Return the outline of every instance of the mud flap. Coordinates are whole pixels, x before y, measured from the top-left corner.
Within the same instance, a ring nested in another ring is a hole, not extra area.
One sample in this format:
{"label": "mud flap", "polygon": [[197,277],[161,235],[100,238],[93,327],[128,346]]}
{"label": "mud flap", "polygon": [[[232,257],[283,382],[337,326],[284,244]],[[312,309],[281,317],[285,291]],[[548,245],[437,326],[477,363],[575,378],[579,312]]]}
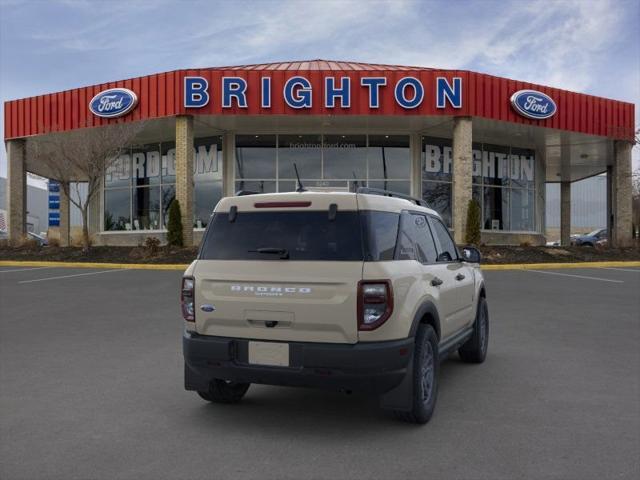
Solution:
{"label": "mud flap", "polygon": [[413,408],[414,393],[413,388],[414,383],[413,380],[414,358],[413,359],[413,352],[408,363],[405,376],[400,384],[396,387],[380,396],[380,407],[388,410],[411,411]]}

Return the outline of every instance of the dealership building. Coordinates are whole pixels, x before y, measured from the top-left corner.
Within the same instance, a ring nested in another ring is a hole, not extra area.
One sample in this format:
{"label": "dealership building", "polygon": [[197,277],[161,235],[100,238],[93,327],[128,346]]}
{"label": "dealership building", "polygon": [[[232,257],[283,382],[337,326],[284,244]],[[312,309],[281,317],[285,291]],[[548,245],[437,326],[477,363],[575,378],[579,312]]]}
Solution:
{"label": "dealership building", "polygon": [[[561,187],[561,236],[564,243],[570,242],[571,183],[597,174],[607,173],[607,222],[612,243],[621,246],[631,242],[631,150],[634,140],[634,104],[469,71],[315,60],[174,71],[5,102],[4,108],[5,141],[7,150],[9,227],[11,239],[19,239],[26,230],[26,172],[57,180],[44,163],[28,157],[28,143],[84,129],[98,129],[114,124],[142,125],[134,141],[107,167],[89,213],[89,228],[96,244],[137,245],[150,236],[165,238],[169,203],[176,197],[182,206],[184,242],[197,245],[219,198],[240,192],[284,192],[296,190],[295,163],[306,188],[350,190],[363,185],[418,196],[442,214],[458,242],[463,244],[469,201],[476,198],[482,209],[482,242],[489,244],[545,243],[545,183],[558,182]],[[55,224],[63,244],[69,239],[69,201],[62,192]]]}

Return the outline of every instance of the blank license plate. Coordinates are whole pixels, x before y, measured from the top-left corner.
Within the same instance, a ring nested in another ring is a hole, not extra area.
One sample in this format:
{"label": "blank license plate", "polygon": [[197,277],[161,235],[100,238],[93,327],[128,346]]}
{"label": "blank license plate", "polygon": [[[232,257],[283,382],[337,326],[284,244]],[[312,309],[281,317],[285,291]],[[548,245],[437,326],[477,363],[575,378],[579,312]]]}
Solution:
{"label": "blank license plate", "polygon": [[284,343],[250,341],[249,342],[248,350],[249,354],[249,364],[276,366],[289,366],[289,344]]}

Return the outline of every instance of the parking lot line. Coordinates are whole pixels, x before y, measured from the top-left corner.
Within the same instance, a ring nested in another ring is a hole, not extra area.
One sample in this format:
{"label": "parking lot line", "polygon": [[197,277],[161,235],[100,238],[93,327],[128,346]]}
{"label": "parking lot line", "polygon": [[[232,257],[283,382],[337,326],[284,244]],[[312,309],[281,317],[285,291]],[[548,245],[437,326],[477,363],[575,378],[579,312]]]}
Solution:
{"label": "parking lot line", "polygon": [[37,267],[33,268],[26,268],[7,270],[0,270],[0,273],[7,273],[16,272],[29,271],[36,270],[47,269],[56,268],[54,267]]}
{"label": "parking lot line", "polygon": [[121,269],[112,269],[110,270],[106,270],[94,272],[83,273],[71,275],[60,276],[40,278],[38,279],[27,280],[16,282],[21,284],[53,280],[69,278],[81,276],[101,274],[104,273],[109,273],[123,271],[125,271]]}
{"label": "parking lot line", "polygon": [[612,270],[629,272],[640,273],[640,269],[628,269],[624,268],[606,267],[600,267],[603,269],[608,270]]}
{"label": "parking lot line", "polygon": [[555,272],[536,270],[530,269],[525,271],[544,274],[572,277],[584,279],[601,281],[615,283],[625,283],[624,281],[620,280],[607,279],[598,277],[594,277],[581,275],[570,274]]}

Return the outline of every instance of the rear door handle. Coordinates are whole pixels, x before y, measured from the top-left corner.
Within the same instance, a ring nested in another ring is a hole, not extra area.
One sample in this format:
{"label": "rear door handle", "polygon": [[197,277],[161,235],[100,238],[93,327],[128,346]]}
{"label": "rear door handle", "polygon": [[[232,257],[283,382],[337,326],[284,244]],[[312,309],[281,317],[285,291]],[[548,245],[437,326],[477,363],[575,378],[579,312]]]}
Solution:
{"label": "rear door handle", "polygon": [[442,280],[437,277],[434,277],[431,282],[431,285],[434,286],[438,286],[442,284],[443,282]]}
{"label": "rear door handle", "polygon": [[457,274],[455,278],[457,281],[461,281],[461,280],[465,279],[465,275],[464,275],[460,273],[458,274]]}

